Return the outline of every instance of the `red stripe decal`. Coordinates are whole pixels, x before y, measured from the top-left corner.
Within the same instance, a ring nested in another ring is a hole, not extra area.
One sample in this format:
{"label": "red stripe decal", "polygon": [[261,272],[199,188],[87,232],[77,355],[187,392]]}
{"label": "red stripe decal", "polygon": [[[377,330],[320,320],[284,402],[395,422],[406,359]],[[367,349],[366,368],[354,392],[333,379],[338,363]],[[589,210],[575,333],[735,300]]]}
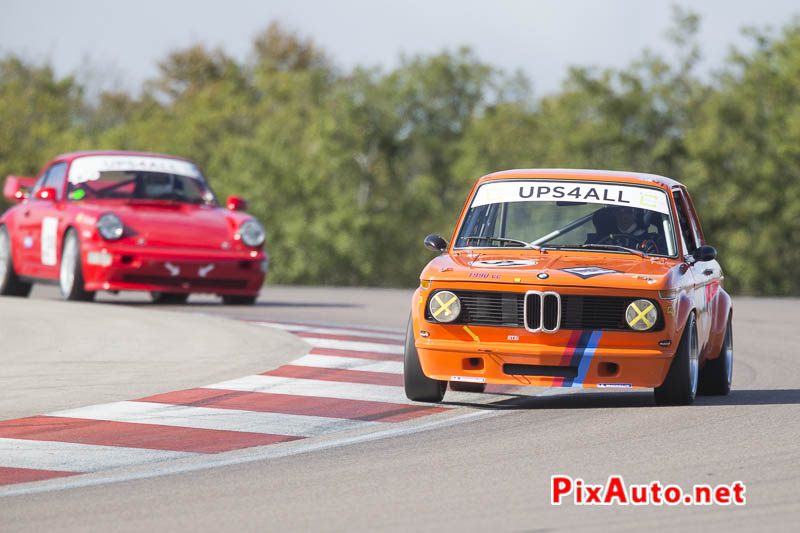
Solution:
{"label": "red stripe decal", "polygon": [[373,343],[377,344],[400,345],[404,345],[404,341],[392,339],[373,337],[350,336],[346,335],[316,333],[312,332],[295,332],[294,335],[305,338],[314,338],[355,342]]}
{"label": "red stripe decal", "polygon": [[42,441],[51,441],[110,446],[203,453],[214,453],[299,439],[293,436],[188,428],[158,425],[45,416],[31,417],[0,422],[0,437]]}
{"label": "red stripe decal", "polygon": [[403,354],[389,354],[339,349],[314,347],[309,352],[310,354],[338,356],[387,361],[403,361]]}
{"label": "red stripe decal", "polygon": [[553,382],[551,386],[556,387],[560,387],[563,385],[564,379],[563,377],[554,377],[553,380]]}
{"label": "red stripe decal", "polygon": [[81,474],[81,472],[70,472],[32,469],[4,467],[0,467],[0,485],[7,485],[12,484],[38,481]]}
{"label": "red stripe decal", "polygon": [[448,410],[447,408],[437,408],[380,402],[253,392],[233,391],[198,388],[157,395],[137,400],[142,401],[199,407],[205,407],[300,415],[388,422],[399,422]]}
{"label": "red stripe decal", "polygon": [[575,330],[571,335],[564,353],[561,358],[560,363],[561,366],[569,366],[570,361],[574,353],[581,336],[581,331]]}
{"label": "red stripe decal", "polygon": [[285,365],[274,370],[269,371],[262,374],[271,376],[320,380],[366,384],[399,386],[403,386],[403,376],[399,374],[394,374],[377,372],[353,370],[321,368],[292,365]]}

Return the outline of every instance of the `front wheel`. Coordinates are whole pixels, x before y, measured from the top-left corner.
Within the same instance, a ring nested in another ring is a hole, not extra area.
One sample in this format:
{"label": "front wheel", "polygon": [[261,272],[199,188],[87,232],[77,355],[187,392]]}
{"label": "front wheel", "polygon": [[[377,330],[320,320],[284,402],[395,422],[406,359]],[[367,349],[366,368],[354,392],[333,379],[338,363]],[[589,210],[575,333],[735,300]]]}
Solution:
{"label": "front wheel", "polygon": [[727,322],[725,335],[719,356],[706,362],[702,370],[699,383],[698,393],[702,395],[727,395],[730,391],[732,379],[732,360],[733,356],[732,323],[730,315]]}
{"label": "front wheel", "polygon": [[404,357],[404,384],[406,396],[413,401],[438,403],[442,401],[447,387],[448,382],[436,380],[427,377],[422,370],[415,344],[412,320],[410,316],[408,323],[405,342]]}
{"label": "front wheel", "polygon": [[21,281],[17,276],[13,263],[10,238],[6,226],[0,226],[0,295],[15,296],[20,296],[24,297],[28,296],[32,288],[32,284]]}
{"label": "front wheel", "polygon": [[59,273],[59,284],[62,296],[65,300],[72,301],[92,301],[96,293],[84,290],[84,281],[80,253],[80,245],[77,234],[74,229],[69,229],[66,234],[62,248],[61,263]]}
{"label": "front wheel", "polygon": [[654,389],[655,402],[660,405],[688,405],[692,404],[696,396],[698,380],[699,350],[695,315],[692,313],[687,321],[682,338],[674,356],[670,369],[662,385]]}

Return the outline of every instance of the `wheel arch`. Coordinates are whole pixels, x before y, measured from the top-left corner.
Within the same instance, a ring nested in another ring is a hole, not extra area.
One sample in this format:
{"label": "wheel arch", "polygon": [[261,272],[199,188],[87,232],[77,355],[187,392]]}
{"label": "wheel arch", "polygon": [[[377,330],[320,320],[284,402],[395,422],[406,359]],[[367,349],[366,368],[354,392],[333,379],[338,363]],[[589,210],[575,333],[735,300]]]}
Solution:
{"label": "wheel arch", "polygon": [[15,259],[18,260],[20,259],[19,255],[21,252],[19,249],[19,245],[15,243],[15,239],[14,234],[6,221],[0,218],[0,229],[5,228],[7,232],[8,236],[9,244],[9,251],[12,268],[13,268],[15,273],[17,273],[20,265],[15,265]]}
{"label": "wheel arch", "polygon": [[733,312],[732,301],[730,296],[727,292],[720,288],[714,296],[711,303],[711,327],[706,351],[703,358],[705,360],[711,360],[719,357],[721,348],[724,341],[726,329],[728,324],[728,319],[732,318]]}
{"label": "wheel arch", "polygon": [[[63,229],[61,237],[58,241],[59,247],[57,251],[57,256],[58,266],[60,269],[64,246],[65,242],[68,235],[71,230],[75,233],[78,243],[79,250],[79,254],[81,253],[82,243],[78,230],[72,223],[68,223]],[[82,267],[84,263],[81,261]]]}
{"label": "wheel arch", "polygon": [[11,254],[12,262],[16,252],[15,248],[14,237],[8,223],[4,218],[0,218],[0,228],[5,228],[8,234],[9,240],[9,253]]}
{"label": "wheel arch", "polygon": [[696,316],[696,306],[689,296],[685,292],[680,295],[676,304],[676,325],[678,326],[676,329],[674,342],[676,347],[682,337],[690,315],[695,314]]}
{"label": "wheel arch", "polygon": [[[419,287],[415,291],[412,296],[411,303],[411,310],[410,317],[412,325],[413,331],[417,332],[420,328],[420,307],[421,305],[419,301],[421,297],[421,291]],[[416,339],[416,333],[415,334],[415,341]]]}

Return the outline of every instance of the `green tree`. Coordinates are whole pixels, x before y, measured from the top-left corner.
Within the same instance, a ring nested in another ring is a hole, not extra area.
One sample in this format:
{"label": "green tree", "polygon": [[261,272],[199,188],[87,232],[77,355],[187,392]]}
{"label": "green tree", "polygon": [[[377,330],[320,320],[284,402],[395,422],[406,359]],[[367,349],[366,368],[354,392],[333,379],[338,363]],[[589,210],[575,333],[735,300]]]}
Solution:
{"label": "green tree", "polygon": [[[84,135],[79,125],[84,109],[82,88],[70,77],[58,80],[49,66],[35,67],[12,55],[0,60],[0,175],[3,179],[8,174],[34,176],[56,151],[69,151],[81,146]],[[8,205],[3,197],[0,209]]]}
{"label": "green tree", "polygon": [[251,56],[244,62],[200,44],[170,53],[159,64],[159,72],[136,97],[123,92],[102,92],[97,99],[71,76],[59,80],[48,66],[37,66],[10,55],[0,61],[0,173],[32,174],[54,154],[78,149],[108,148],[165,152],[196,160],[220,196],[242,195],[268,230],[267,248],[272,256],[270,283],[411,286],[430,255],[420,244],[427,232],[449,237],[468,193],[478,176],[501,169],[532,167],[605,168],[660,173],[689,185],[709,242],[719,249],[729,289],[745,293],[800,294],[800,284],[791,273],[800,258],[800,168],[800,96],[796,83],[800,69],[800,22],[795,21],[779,35],[752,32],[756,50],[734,53],[717,78],[706,82],[694,72],[700,55],[696,39],[700,21],[695,14],[676,9],[668,37],[675,49],[669,59],[647,52],[625,69],[571,68],[560,92],[536,99],[529,80],[519,73],[508,75],[479,60],[469,49],[403,58],[397,68],[388,71],[360,67],[342,72],[316,43],[274,23],[254,38]]}
{"label": "green tree", "polygon": [[720,257],[726,267],[728,286],[735,291],[753,294],[800,294],[800,280],[795,274],[800,258],[800,88],[797,82],[800,77],[800,24],[796,21],[784,29],[778,39],[753,31],[756,49],[753,53],[734,52],[725,71],[721,74],[721,86],[705,104],[695,128],[686,134],[691,159],[683,170],[703,192],[695,200],[710,241],[720,250]]}

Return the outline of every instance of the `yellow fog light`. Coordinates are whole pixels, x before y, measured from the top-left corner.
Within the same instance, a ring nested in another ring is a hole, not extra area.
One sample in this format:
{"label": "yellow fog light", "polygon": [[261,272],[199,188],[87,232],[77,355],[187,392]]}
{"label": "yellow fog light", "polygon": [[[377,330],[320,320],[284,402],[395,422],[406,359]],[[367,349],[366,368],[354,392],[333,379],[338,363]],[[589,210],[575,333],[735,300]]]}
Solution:
{"label": "yellow fog light", "polygon": [[658,315],[657,309],[654,304],[649,300],[639,299],[629,304],[626,310],[625,317],[627,324],[633,329],[639,331],[643,331],[651,329],[655,325]]}
{"label": "yellow fog light", "polygon": [[433,318],[438,322],[449,323],[457,319],[461,310],[461,306],[459,298],[453,293],[449,291],[439,291],[432,296],[429,302],[429,310]]}

